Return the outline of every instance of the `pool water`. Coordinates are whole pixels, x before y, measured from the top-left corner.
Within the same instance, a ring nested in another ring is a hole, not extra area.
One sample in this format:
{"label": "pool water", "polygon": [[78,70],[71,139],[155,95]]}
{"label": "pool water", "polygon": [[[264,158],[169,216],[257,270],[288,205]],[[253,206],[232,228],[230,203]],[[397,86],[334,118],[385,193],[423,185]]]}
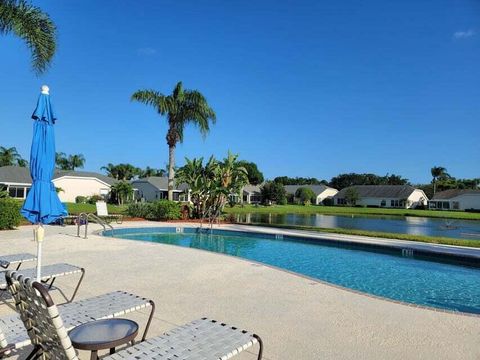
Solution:
{"label": "pool water", "polygon": [[[147,228],[143,229],[115,229],[114,237],[161,243],[206,250],[235,256],[271,265],[331,283],[366,293],[399,301],[443,309],[480,314],[480,269],[478,268],[402,256],[392,251],[378,252],[349,245],[331,244],[293,237],[276,238],[272,235],[214,230],[213,234],[205,233],[197,233],[195,229],[186,228],[177,233],[175,228]],[[111,231],[104,234],[111,236]]]}

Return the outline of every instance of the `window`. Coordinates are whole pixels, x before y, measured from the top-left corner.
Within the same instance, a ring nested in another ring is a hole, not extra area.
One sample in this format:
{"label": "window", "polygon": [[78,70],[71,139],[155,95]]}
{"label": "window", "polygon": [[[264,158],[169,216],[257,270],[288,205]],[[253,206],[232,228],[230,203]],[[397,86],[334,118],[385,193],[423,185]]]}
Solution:
{"label": "window", "polygon": [[386,201],[384,198],[381,202],[380,206],[383,207],[387,206],[386,205]]}
{"label": "window", "polygon": [[443,209],[450,209],[450,203],[447,201],[443,202],[443,206],[442,204]]}
{"label": "window", "polygon": [[25,187],[20,187],[10,186],[9,189],[9,196],[13,198],[22,198],[22,200],[25,196]]}
{"label": "window", "polygon": [[337,205],[345,205],[346,203],[346,199],[342,198],[337,198]]}
{"label": "window", "polygon": [[399,207],[399,200],[393,200],[392,198],[391,203],[391,207]]}

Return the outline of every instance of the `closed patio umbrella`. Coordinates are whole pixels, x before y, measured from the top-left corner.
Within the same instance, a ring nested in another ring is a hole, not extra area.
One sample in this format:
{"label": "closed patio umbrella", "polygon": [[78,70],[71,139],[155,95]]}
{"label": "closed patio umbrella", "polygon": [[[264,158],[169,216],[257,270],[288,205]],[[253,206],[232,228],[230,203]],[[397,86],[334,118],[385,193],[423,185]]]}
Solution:
{"label": "closed patio umbrella", "polygon": [[38,100],[36,108],[32,115],[34,120],[33,129],[33,138],[31,147],[30,162],[30,171],[32,179],[32,185],[20,213],[31,223],[40,225],[34,231],[35,240],[37,241],[37,280],[40,281],[41,275],[41,261],[42,243],[44,235],[44,230],[43,225],[55,222],[57,219],[67,215],[67,211],[59,199],[52,181],[53,174],[55,167],[55,155],[54,124],[56,119],[50,101],[49,90],[48,86],[44,85]]}

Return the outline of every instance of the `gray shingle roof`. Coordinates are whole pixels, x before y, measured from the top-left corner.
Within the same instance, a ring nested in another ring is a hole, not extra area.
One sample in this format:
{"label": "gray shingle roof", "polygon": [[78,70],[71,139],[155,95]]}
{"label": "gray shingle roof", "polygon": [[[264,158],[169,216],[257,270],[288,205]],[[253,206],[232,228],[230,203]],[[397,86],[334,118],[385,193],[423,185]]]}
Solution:
{"label": "gray shingle roof", "polygon": [[288,194],[292,194],[294,195],[299,188],[304,187],[311,189],[317,196],[327,189],[334,189],[332,188],[322,184],[318,185],[286,185],[284,186],[287,193]]}
{"label": "gray shingle roof", "polygon": [[[151,177],[143,178],[131,181],[133,186],[137,183],[148,182],[159,190],[162,190],[167,191],[168,189],[168,177],[163,177],[153,176]],[[188,189],[188,186],[185,184],[181,184],[173,189],[175,190],[173,191],[184,191]]]}
{"label": "gray shingle roof", "polygon": [[250,194],[258,193],[262,192],[260,190],[261,185],[246,185],[245,187],[244,185],[243,191],[244,191]]}
{"label": "gray shingle roof", "polygon": [[407,185],[357,185],[355,186],[347,187],[338,192],[333,198],[344,198],[345,194],[348,189],[353,188],[357,191],[360,198],[370,197],[371,198],[384,198],[405,199],[409,197],[415,189],[413,186]]}
{"label": "gray shingle roof", "polygon": [[480,188],[479,190],[471,189],[450,189],[448,190],[442,191],[435,194],[432,199],[433,200],[449,199],[462,195],[471,194],[476,195],[480,195]]}
{"label": "gray shingle roof", "polygon": [[[4,182],[7,183],[20,183],[31,184],[32,181],[28,167],[9,166],[0,167],[0,183]],[[110,185],[112,185],[118,181],[108,176],[93,172],[80,171],[64,170],[60,170],[56,169],[54,173],[53,180],[64,176],[91,177],[96,178]]]}

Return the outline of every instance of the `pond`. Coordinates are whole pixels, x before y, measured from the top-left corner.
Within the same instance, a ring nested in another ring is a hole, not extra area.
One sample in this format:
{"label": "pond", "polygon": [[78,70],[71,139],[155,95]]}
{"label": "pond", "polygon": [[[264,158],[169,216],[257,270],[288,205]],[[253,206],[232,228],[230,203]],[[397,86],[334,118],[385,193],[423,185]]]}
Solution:
{"label": "pond", "polygon": [[260,223],[265,224],[288,225],[313,226],[324,228],[339,228],[397,233],[430,236],[480,240],[480,221],[476,220],[460,220],[419,217],[370,216],[348,215],[297,214],[267,214],[250,213],[237,215],[237,221],[242,223]]}

